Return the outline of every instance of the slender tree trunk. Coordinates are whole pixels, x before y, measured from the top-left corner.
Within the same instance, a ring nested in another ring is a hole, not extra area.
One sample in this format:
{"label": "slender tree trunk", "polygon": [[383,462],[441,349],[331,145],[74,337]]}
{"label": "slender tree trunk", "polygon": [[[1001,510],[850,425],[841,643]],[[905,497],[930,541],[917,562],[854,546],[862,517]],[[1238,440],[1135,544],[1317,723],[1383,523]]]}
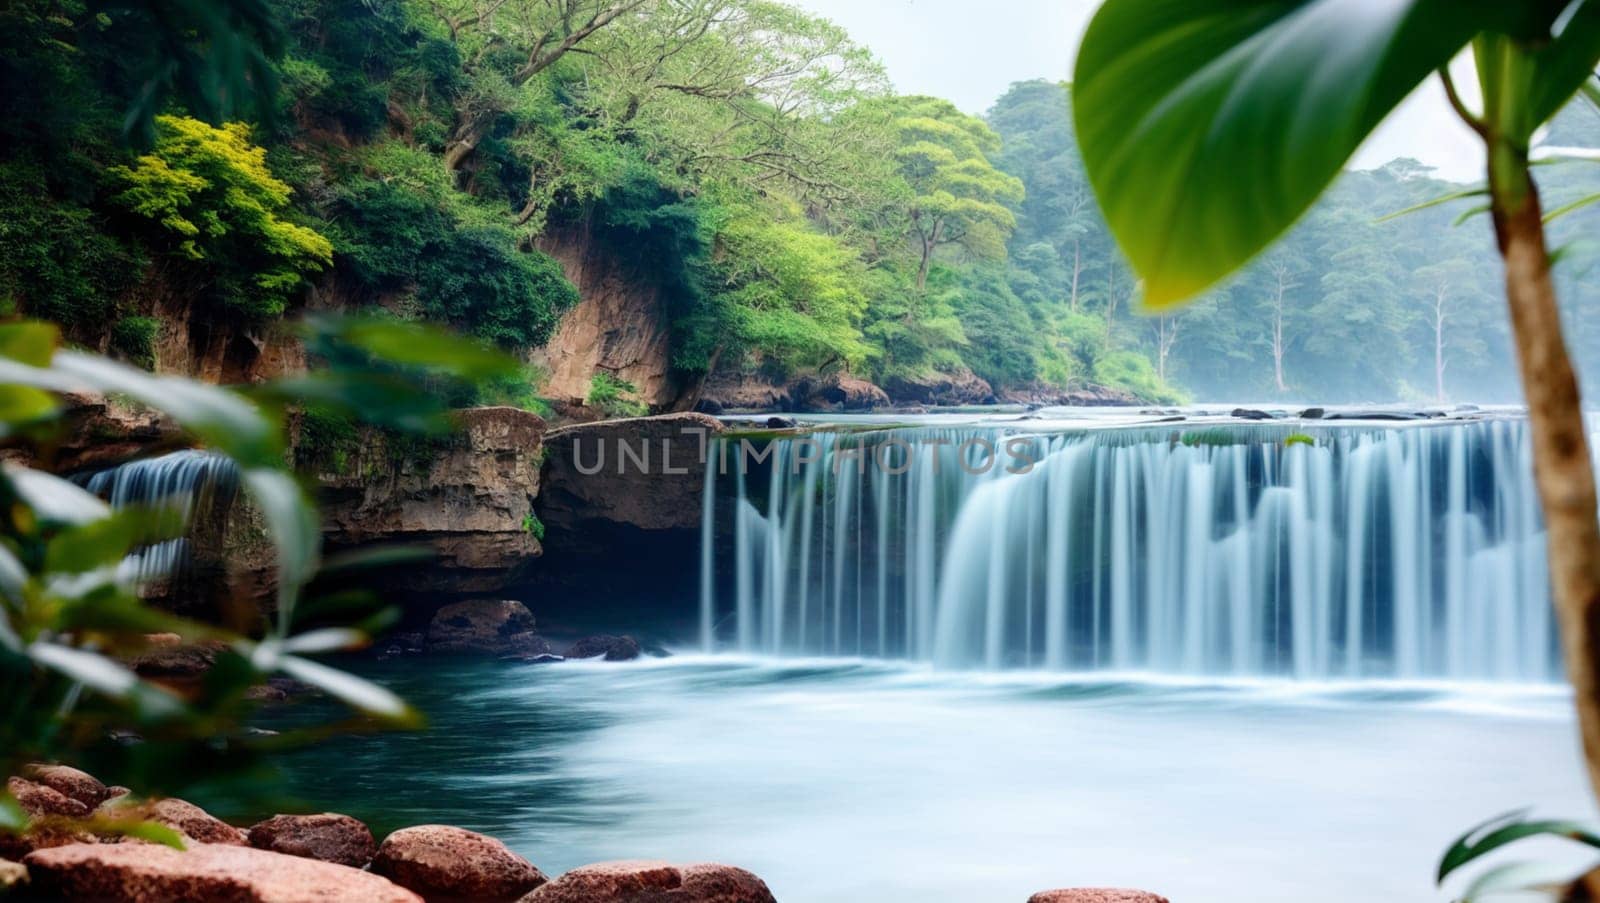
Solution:
{"label": "slender tree trunk", "polygon": [[1081,239],[1074,239],[1074,260],[1072,274],[1070,301],[1070,308],[1073,313],[1077,313],[1079,309],[1079,288],[1081,269]]}
{"label": "slender tree trunk", "polygon": [[1535,480],[1545,516],[1552,587],[1567,672],[1572,685],[1588,775],[1593,791],[1600,792],[1600,648],[1600,524],[1597,520],[1595,483],[1576,377],[1564,343],[1543,228],[1539,198],[1522,159],[1511,172],[1528,183],[1523,191],[1495,185],[1494,172],[1507,172],[1507,168],[1491,166],[1495,229],[1505,264],[1507,299],[1532,434]]}
{"label": "slender tree trunk", "polygon": [[1446,365],[1444,353],[1444,331],[1446,294],[1441,286],[1436,295],[1434,317],[1435,346],[1434,348],[1436,388],[1436,401],[1443,404],[1446,400],[1444,377]]}

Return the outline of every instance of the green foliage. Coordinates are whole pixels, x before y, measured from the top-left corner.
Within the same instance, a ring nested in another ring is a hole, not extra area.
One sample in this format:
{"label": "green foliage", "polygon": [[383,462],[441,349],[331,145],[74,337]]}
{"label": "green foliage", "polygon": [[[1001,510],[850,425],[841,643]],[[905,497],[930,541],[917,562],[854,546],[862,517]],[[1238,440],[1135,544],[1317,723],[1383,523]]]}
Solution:
{"label": "green foliage", "polygon": [[[1568,820],[1528,820],[1522,810],[1499,816],[1471,829],[1453,843],[1442,858],[1437,871],[1437,881],[1440,885],[1466,865],[1507,846],[1529,838],[1548,837],[1567,839],[1591,848],[1600,849],[1600,834],[1590,825]],[[1576,883],[1571,871],[1536,862],[1512,862],[1487,869],[1472,881],[1456,899],[1470,903],[1509,893],[1521,894]]]}
{"label": "green foliage", "polygon": [[546,529],[543,523],[534,512],[531,511],[524,516],[522,523],[523,530],[531,535],[537,540],[542,542],[545,537]]}
{"label": "green foliage", "polygon": [[[73,483],[16,463],[0,474],[0,690],[7,700],[7,717],[0,721],[0,769],[15,775],[27,761],[70,759],[143,790],[173,790],[197,780],[253,766],[266,752],[323,737],[330,725],[314,725],[264,741],[248,728],[253,706],[245,691],[276,671],[310,683],[362,716],[387,725],[415,725],[417,715],[389,691],[305,657],[360,645],[363,631],[343,626],[295,632],[301,590],[321,566],[316,512],[285,466],[281,431],[269,408],[229,391],[179,378],[154,376],[96,356],[57,348],[57,329],[39,322],[0,324],[0,426],[14,442],[49,447],[62,409],[50,393],[62,384],[119,394],[165,412],[194,439],[237,462],[242,484],[261,513],[277,552],[279,593],[274,620],[261,638],[241,635],[160,612],[139,599],[132,569],[117,566],[132,551],[182,534],[187,516],[180,505],[114,509]],[[116,658],[139,652],[152,632],[175,632],[189,642],[218,641],[223,648],[206,680],[183,696],[140,678]],[[304,390],[314,386],[323,398],[366,404],[371,396],[344,394],[360,381],[331,373],[280,390],[304,403]],[[174,838],[147,826],[102,819],[80,826],[165,842]],[[308,327],[375,346],[376,330],[325,319]],[[441,336],[432,364],[460,375],[482,370],[479,364],[458,365],[449,339]],[[23,830],[26,820],[12,799],[0,792],[0,830]],[[143,740],[134,748],[112,739],[118,731],[135,731]],[[410,403],[419,392],[411,385],[392,404]],[[331,421],[315,413],[309,419],[313,432]]]}
{"label": "green foliage", "polygon": [[126,360],[146,370],[153,370],[155,366],[155,343],[161,329],[161,322],[157,317],[129,316],[118,320],[112,327],[109,342],[110,350]]}
{"label": "green foliage", "polygon": [[157,144],[151,153],[140,156],[134,166],[112,166],[107,172],[119,190],[112,200],[136,214],[156,222],[168,236],[173,254],[187,261],[206,264],[210,295],[226,307],[257,319],[280,314],[306,277],[331,263],[333,249],[328,240],[314,230],[283,219],[291,191],[267,169],[265,149],[250,144],[250,127],[236,122],[217,128],[188,117],[160,116]]}
{"label": "green foliage", "polygon": [[542,253],[516,251],[509,228],[486,226],[455,230],[445,241],[429,246],[427,255],[418,267],[417,298],[428,317],[509,347],[539,344],[549,335],[562,312],[578,302],[577,289],[566,280],[557,261]]}
{"label": "green foliage", "polygon": [[606,371],[598,371],[592,379],[585,403],[609,418],[637,417],[648,414],[648,406],[637,398],[637,389],[633,384]]}
{"label": "green foliage", "polygon": [[1123,350],[1104,355],[1095,362],[1094,375],[1095,382],[1109,387],[1123,389],[1140,398],[1162,403],[1177,403],[1182,400],[1180,396],[1161,382],[1148,358],[1138,352]]}
{"label": "green foliage", "polygon": [[296,468],[316,473],[348,474],[352,458],[360,449],[360,435],[355,421],[342,413],[313,405],[300,413],[298,442],[294,446]]}

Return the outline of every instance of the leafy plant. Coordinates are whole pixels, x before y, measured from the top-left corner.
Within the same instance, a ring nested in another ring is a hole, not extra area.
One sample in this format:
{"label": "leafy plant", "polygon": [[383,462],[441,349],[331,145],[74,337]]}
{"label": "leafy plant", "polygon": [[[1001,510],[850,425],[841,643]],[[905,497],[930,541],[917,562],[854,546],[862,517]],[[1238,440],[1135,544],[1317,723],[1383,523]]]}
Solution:
{"label": "leafy plant", "polygon": [[[1471,862],[1521,840],[1542,836],[1564,838],[1600,850],[1600,832],[1588,825],[1567,820],[1526,820],[1524,810],[1499,816],[1471,829],[1451,845],[1441,860],[1437,873],[1437,882],[1441,885],[1453,874]],[[1465,903],[1472,903],[1499,894],[1532,891],[1559,891],[1576,883],[1567,871],[1554,869],[1546,864],[1527,862],[1511,862],[1486,870],[1464,889],[1458,899]]]}
{"label": "leafy plant", "polygon": [[108,172],[119,189],[113,200],[138,215],[153,221],[169,236],[175,256],[193,263],[204,262],[212,284],[208,292],[225,306],[256,318],[279,315],[307,275],[331,264],[333,247],[319,232],[283,219],[291,188],[274,177],[266,164],[266,149],[250,144],[250,126],[233,122],[218,128],[189,117],[159,116],[157,142],[151,153],[140,156],[134,166],[113,166]]}
{"label": "leafy plant", "polygon": [[[252,705],[244,691],[276,671],[309,683],[348,706],[364,726],[413,726],[418,714],[386,689],[315,661],[311,656],[360,645],[377,621],[296,631],[302,588],[323,566],[316,512],[285,464],[284,438],[272,404],[257,404],[231,391],[175,377],[156,376],[97,356],[60,348],[56,327],[38,322],[0,323],[0,434],[11,447],[49,441],[62,410],[55,393],[86,390],[118,394],[165,412],[209,451],[232,458],[277,551],[277,595],[271,623],[260,636],[246,636],[158,611],[140,600],[124,558],[135,549],[178,535],[184,526],[180,505],[114,509],[76,485],[38,469],[8,462],[0,472],[0,693],[6,713],[0,720],[0,770],[16,775],[27,762],[69,759],[143,791],[168,789],[245,766],[269,751],[322,736],[334,725],[316,725],[295,733],[263,739],[245,729]],[[441,336],[438,342],[417,344],[402,330],[330,319],[309,328],[377,354],[402,343],[408,361],[469,376],[501,368],[474,350]],[[140,651],[154,632],[173,633],[190,642],[217,645],[217,662],[194,692],[182,696],[138,676],[118,659]],[[360,380],[330,371],[277,392],[304,401],[306,394],[369,406],[372,395],[344,393]],[[29,822],[14,799],[0,791],[0,831],[25,831]],[[417,395],[414,389],[389,403],[405,405]],[[141,738],[132,746],[115,740],[117,733]],[[329,560],[327,570],[354,565]]]}
{"label": "leafy plant", "polygon": [[537,540],[544,541],[546,528],[535,512],[531,511],[524,516],[522,523],[522,529],[533,536]]}
{"label": "leafy plant", "polygon": [[648,406],[638,400],[636,387],[632,383],[606,371],[599,371],[592,377],[586,401],[587,405],[599,411],[608,418],[636,417],[648,414]]}
{"label": "leafy plant", "polygon": [[109,343],[110,349],[126,360],[146,370],[153,370],[155,366],[155,342],[162,322],[156,317],[130,316],[119,319],[112,327]]}

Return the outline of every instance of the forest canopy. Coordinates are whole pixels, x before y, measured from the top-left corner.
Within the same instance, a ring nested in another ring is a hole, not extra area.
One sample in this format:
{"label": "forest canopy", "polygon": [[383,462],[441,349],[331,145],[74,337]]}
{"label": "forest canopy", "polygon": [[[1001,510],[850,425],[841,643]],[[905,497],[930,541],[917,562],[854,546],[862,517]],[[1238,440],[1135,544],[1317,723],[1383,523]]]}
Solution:
{"label": "forest canopy", "polygon": [[[834,23],[769,0],[279,0],[263,67],[243,72],[266,100],[200,109],[180,91],[151,92],[148,7],[96,7],[77,0],[18,0],[0,15],[0,299],[63,324],[74,341],[115,352],[150,329],[158,296],[185,296],[199,315],[259,325],[284,316],[321,285],[348,303],[447,324],[514,351],[541,345],[578,294],[541,245],[552,230],[581,223],[641,267],[666,298],[676,368],[789,375],[843,371],[878,381],[972,372],[1002,391],[1109,385],[1145,399],[1511,400],[1509,347],[1493,289],[1499,274],[1482,230],[1452,228],[1458,210],[1440,207],[1391,221],[1385,215],[1457,190],[1411,160],[1348,175],[1278,249],[1180,315],[1150,318],[1137,311],[1138,288],[1102,222],[1071,134],[1070,85],[1020,82],[979,117],[937,98],[896,95],[877,59]],[[1600,363],[1600,331],[1583,214],[1557,225],[1571,241],[1562,266],[1577,359]],[[1600,116],[1575,108],[1557,124],[1562,144],[1600,144]],[[1549,167],[1554,195],[1594,189],[1588,168]]]}

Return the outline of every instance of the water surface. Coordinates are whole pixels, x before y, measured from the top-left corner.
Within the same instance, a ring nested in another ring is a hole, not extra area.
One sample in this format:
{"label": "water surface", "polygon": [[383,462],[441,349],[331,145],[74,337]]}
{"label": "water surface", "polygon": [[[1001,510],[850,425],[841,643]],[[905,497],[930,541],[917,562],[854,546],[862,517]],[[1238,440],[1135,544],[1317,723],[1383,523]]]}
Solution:
{"label": "water surface", "polygon": [[291,761],[292,788],[309,803],[368,817],[380,828],[437,820],[495,834],[551,874],[588,862],[639,857],[733,862],[763,875],[782,901],[1022,901],[1038,889],[1074,884],[1147,886],[1183,903],[1250,903],[1442,900],[1429,879],[1442,849],[1467,826],[1526,804],[1551,814],[1590,815],[1564,690],[1533,685],[1216,681],[1105,674],[965,673],[885,662],[682,656],[642,663],[535,665],[410,659],[367,666],[431,714],[430,733],[344,739]]}

